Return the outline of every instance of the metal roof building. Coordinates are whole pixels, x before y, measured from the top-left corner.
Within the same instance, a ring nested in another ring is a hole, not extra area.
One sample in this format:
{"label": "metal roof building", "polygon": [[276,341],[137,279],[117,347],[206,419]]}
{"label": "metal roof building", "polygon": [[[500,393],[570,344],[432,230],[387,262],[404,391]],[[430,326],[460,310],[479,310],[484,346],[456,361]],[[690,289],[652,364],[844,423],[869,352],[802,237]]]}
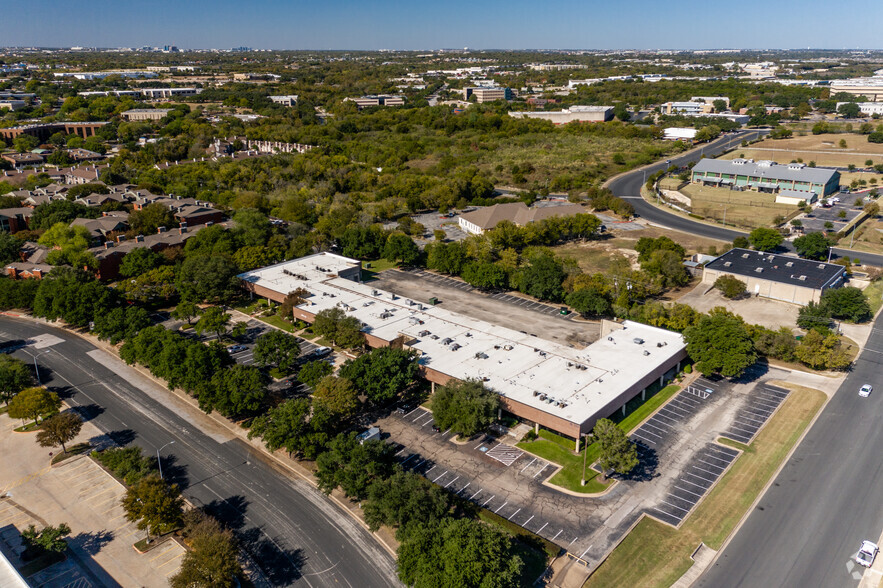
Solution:
{"label": "metal roof building", "polygon": [[748,159],[720,160],[711,159],[702,159],[692,168],[692,181],[696,183],[754,189],[761,191],[777,192],[784,189],[806,192],[811,191],[820,196],[826,195],[839,190],[840,173],[834,169],[808,167],[803,164],[796,163],[781,165],[771,161],[755,161]]}

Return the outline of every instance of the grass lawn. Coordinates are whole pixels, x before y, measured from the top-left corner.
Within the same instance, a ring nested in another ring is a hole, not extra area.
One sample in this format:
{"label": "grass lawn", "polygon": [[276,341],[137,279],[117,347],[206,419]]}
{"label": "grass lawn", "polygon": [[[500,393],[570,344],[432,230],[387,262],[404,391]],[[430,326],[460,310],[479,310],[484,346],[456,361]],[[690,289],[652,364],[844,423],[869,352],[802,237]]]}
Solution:
{"label": "grass lawn", "polygon": [[875,315],[883,305],[883,279],[872,282],[866,289],[865,287],[864,292],[868,298],[872,313]]}
{"label": "grass lawn", "polygon": [[759,494],[824,403],[825,395],[820,391],[786,383],[780,383],[793,391],[770,421],[683,525],[680,531],[649,518],[644,518],[611,554],[586,583],[584,588],[633,586],[652,587],[670,587],[692,564],[691,555],[701,541],[714,550],[718,550]]}
{"label": "grass lawn", "polygon": [[68,449],[67,453],[62,452],[54,456],[51,461],[52,466],[67,459],[87,452],[91,449],[91,445],[88,443],[80,443],[73,446]]}
{"label": "grass lawn", "polygon": [[398,263],[381,258],[381,259],[368,262],[363,262],[362,277],[363,281],[370,281],[376,279],[376,275],[381,272],[398,267]]}
{"label": "grass lawn", "polygon": [[[517,444],[518,447],[549,461],[564,467],[550,479],[551,483],[575,492],[586,493],[598,493],[604,491],[610,483],[603,483],[596,479],[599,473],[586,466],[587,485],[582,486],[581,482],[583,474],[584,460],[588,467],[599,458],[600,448],[596,442],[587,448],[588,454],[584,456],[584,450],[577,454],[573,450],[575,444],[574,440],[565,438],[543,429],[539,433],[539,438],[532,441],[524,441]],[[680,390],[678,385],[670,385],[654,393],[648,400],[642,402],[639,397],[627,404],[627,416],[620,418],[621,412],[613,416],[612,420],[622,419],[617,423],[627,434],[660,406]]]}
{"label": "grass lawn", "polygon": [[[36,431],[40,429],[40,423],[29,422],[28,424],[18,427],[13,430],[16,432],[32,432]],[[55,413],[45,416],[43,420],[52,416],[57,413]]]}
{"label": "grass lawn", "polygon": [[281,329],[287,332],[292,333],[296,330],[292,324],[286,321],[277,315],[272,315],[265,317],[255,317],[255,318],[273,326]]}
{"label": "grass lawn", "polygon": [[775,204],[775,195],[750,191],[736,191],[725,188],[707,187],[696,184],[691,184],[679,190],[685,195],[691,198],[693,214],[723,222],[725,215],[727,224],[747,228],[772,225],[774,220],[778,216],[786,216],[796,210],[795,205]]}
{"label": "grass lawn", "polygon": [[614,261],[618,258],[626,258],[624,254],[616,249],[620,246],[606,241],[591,241],[583,243],[574,242],[554,247],[554,251],[558,256],[574,259],[582,270],[586,273],[605,273],[609,272]]}

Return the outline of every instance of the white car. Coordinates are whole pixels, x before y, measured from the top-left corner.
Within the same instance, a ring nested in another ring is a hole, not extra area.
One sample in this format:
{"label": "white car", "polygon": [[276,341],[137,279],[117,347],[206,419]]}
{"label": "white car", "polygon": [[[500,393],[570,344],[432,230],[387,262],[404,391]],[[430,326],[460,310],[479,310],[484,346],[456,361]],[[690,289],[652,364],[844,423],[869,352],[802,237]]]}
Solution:
{"label": "white car", "polygon": [[872,391],[872,386],[868,384],[864,384],[860,389],[859,394],[860,397],[869,397],[869,396]]}
{"label": "white car", "polygon": [[865,540],[863,541],[859,550],[855,556],[854,561],[860,565],[867,567],[871,567],[879,550],[878,546],[873,542]]}

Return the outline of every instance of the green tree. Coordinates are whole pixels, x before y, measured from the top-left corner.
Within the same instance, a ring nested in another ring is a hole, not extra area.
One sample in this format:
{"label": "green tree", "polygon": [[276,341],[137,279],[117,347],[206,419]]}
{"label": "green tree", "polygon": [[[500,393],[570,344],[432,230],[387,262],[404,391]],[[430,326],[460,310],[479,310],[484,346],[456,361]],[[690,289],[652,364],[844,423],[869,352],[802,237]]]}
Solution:
{"label": "green tree", "polygon": [[727,102],[721,99],[717,99],[712,102],[715,112],[719,113],[724,112],[727,108]]}
{"label": "green tree", "polygon": [[180,320],[186,320],[189,326],[191,324],[193,319],[199,316],[199,308],[195,303],[188,301],[181,301],[172,313],[173,318]]}
{"label": "green tree", "polygon": [[346,361],[340,369],[341,377],[349,379],[355,384],[356,388],[366,394],[370,402],[380,405],[390,401],[402,392],[416,380],[419,368],[416,352],[388,347],[381,347],[364,354],[355,359]]}
{"label": "green tree", "polygon": [[529,265],[516,274],[516,281],[519,291],[539,299],[557,301],[563,297],[562,283],[566,275],[562,265],[550,252],[542,252],[530,259]]}
{"label": "green tree", "polygon": [[737,248],[746,249],[750,247],[750,242],[747,237],[741,236],[737,236],[733,241],[733,248]]}
{"label": "green tree", "polygon": [[164,265],[164,260],[163,256],[146,247],[139,247],[126,254],[122,259],[119,270],[121,276],[129,278],[141,275],[149,271]]}
{"label": "green tree", "polygon": [[363,504],[365,520],[371,530],[375,531],[383,525],[396,528],[398,540],[404,540],[413,524],[436,525],[448,514],[451,508],[451,495],[440,487],[419,475],[404,471],[398,471],[388,478],[375,480],[369,487],[367,500]]}
{"label": "green tree", "polygon": [[50,417],[42,422],[36,440],[41,447],[56,447],[60,445],[65,453],[67,453],[66,444],[76,438],[82,428],[83,420],[76,414],[69,412],[65,412]]}
{"label": "green tree", "polygon": [[51,392],[41,387],[24,388],[8,402],[8,414],[10,418],[17,419],[31,418],[36,425],[44,416],[56,412],[61,407],[61,402],[58,396],[55,392]]}
{"label": "green tree", "polygon": [[827,259],[828,254],[831,243],[823,233],[817,232],[812,232],[797,238],[793,241],[795,249],[800,256],[810,259],[819,260],[823,260]]}
{"label": "green tree", "polygon": [[33,383],[33,377],[29,367],[22,361],[7,354],[0,354],[0,398],[8,405],[9,401],[17,394],[29,386]]}
{"label": "green tree", "polygon": [[611,309],[610,302],[607,296],[592,289],[581,289],[573,292],[567,296],[566,301],[568,305],[585,317],[609,315]]}
{"label": "green tree", "polygon": [[233,216],[235,224],[235,233],[244,246],[262,246],[266,245],[272,234],[272,227],[267,216],[259,210],[252,208],[239,209]]}
{"label": "green tree", "polygon": [[860,107],[856,103],[852,102],[847,102],[841,105],[836,112],[845,118],[858,118],[861,114]]}
{"label": "green tree", "polygon": [[823,334],[815,330],[809,330],[795,350],[795,357],[802,363],[814,369],[823,369],[842,370],[848,368],[851,362],[846,351],[842,348],[840,338],[834,333]]}
{"label": "green tree", "polygon": [[436,425],[445,430],[449,429],[458,436],[469,437],[487,428],[495,419],[500,406],[500,400],[497,393],[485,387],[483,382],[478,380],[452,380],[447,384],[438,388],[430,400],[430,405]]}
{"label": "green tree", "polygon": [[629,440],[625,432],[608,419],[601,419],[596,422],[593,431],[593,437],[599,444],[600,449],[599,458],[600,467],[606,472],[611,470],[623,475],[627,474],[635,468],[639,462],[637,455],[636,445]]}
{"label": "green tree", "polygon": [[67,264],[77,267],[90,264],[86,261],[86,251],[91,243],[91,235],[86,227],[78,226],[70,227],[63,223],[56,223],[45,232],[39,239],[40,244],[51,248],[46,261],[53,265]]}
{"label": "green tree", "polygon": [[0,232],[0,263],[4,264],[20,260],[19,255],[22,245],[21,241],[7,232]]}
{"label": "green tree", "polygon": [[812,329],[826,331],[830,329],[832,323],[830,309],[826,304],[810,301],[809,303],[801,307],[798,312],[798,317],[796,322],[799,327],[806,330]]}
{"label": "green tree", "polygon": [[258,410],[266,398],[266,377],[257,367],[240,364],[236,364],[217,372],[212,376],[210,384],[201,388],[198,398],[200,408],[208,413],[215,410],[227,417],[234,417]]}
{"label": "green tree", "polygon": [[861,290],[855,287],[849,286],[841,288],[827,289],[821,296],[820,304],[825,307],[833,318],[844,319],[854,322],[864,322],[871,318],[872,314],[867,295]]}
{"label": "green tree", "polygon": [[509,536],[496,528],[474,519],[464,518],[457,519],[448,517],[443,519],[437,524],[415,524],[413,529],[399,546],[398,555],[399,579],[408,586],[441,588],[448,586],[462,588],[507,588],[520,585],[520,578],[524,564]]}
{"label": "green tree", "polygon": [[696,326],[689,327],[684,332],[684,337],[687,344],[687,352],[695,362],[695,368],[705,375],[720,374],[726,377],[738,377],[750,366],[754,364],[757,358],[753,342],[742,319],[719,307],[712,310],[710,314],[702,317]]}
{"label": "green tree", "polygon": [[254,359],[256,364],[262,366],[268,366],[273,365],[286,374],[291,372],[296,365],[300,350],[298,339],[274,328],[258,337],[253,348]]}
{"label": "green tree", "polygon": [[413,265],[419,258],[420,253],[418,247],[410,237],[401,233],[391,233],[387,239],[383,249],[383,257],[393,261],[399,261],[405,265]]}
{"label": "green tree", "polygon": [[641,263],[642,270],[651,277],[655,278],[660,286],[665,287],[678,287],[686,285],[690,279],[689,273],[683,264],[682,257],[678,255],[676,251],[664,249],[654,251],[646,258]]}
{"label": "green tree", "polygon": [[121,502],[126,515],[126,519],[135,523],[138,529],[147,531],[149,541],[151,535],[158,535],[167,533],[182,525],[183,501],[178,486],[174,484],[168,484],[159,477],[150,475],[143,478],[134,485],[128,488]]}
{"label": "green tree", "polygon": [[[179,571],[169,579],[172,588],[199,588],[203,587],[222,588],[230,588],[241,585],[236,579],[242,577],[242,570],[239,561],[239,548],[231,531],[222,527],[214,518],[203,515],[188,534],[189,549],[185,552]],[[189,518],[190,513],[186,513],[185,519]]]}
{"label": "green tree", "polygon": [[362,323],[355,317],[349,317],[339,308],[335,307],[323,310],[316,314],[312,328],[315,333],[322,337],[326,338],[335,344],[345,348],[352,348],[361,346],[364,342],[364,337],[361,331]]}
{"label": "green tree", "polygon": [[194,327],[196,332],[201,335],[206,332],[215,333],[220,341],[226,332],[231,316],[229,313],[225,313],[220,307],[212,306],[203,310],[201,315]]}
{"label": "green tree", "polygon": [[505,269],[496,263],[486,262],[471,262],[466,264],[462,271],[461,277],[468,283],[477,288],[484,290],[490,290],[503,289],[508,285],[509,277]]}
{"label": "green tree", "polygon": [[347,421],[355,416],[360,405],[358,394],[352,383],[349,379],[329,375],[320,380],[315,387],[313,397],[314,408],[325,411],[333,418],[340,421]]}
{"label": "green tree", "polygon": [[303,398],[288,400],[254,419],[248,434],[249,438],[260,437],[269,451],[275,451],[281,448],[285,448],[289,454],[302,453],[307,454],[309,444],[308,439],[311,433],[310,421],[311,409],[310,400]]}
{"label": "green tree", "polygon": [[733,276],[724,274],[717,278],[713,285],[717,289],[721,292],[723,296],[729,299],[735,299],[743,296],[746,292],[746,283]]}
{"label": "green tree", "polygon": [[783,241],[783,237],[777,230],[765,227],[758,227],[751,232],[749,236],[749,241],[754,248],[759,251],[774,251]]}
{"label": "green tree", "polygon": [[639,253],[638,262],[644,262],[650,259],[653,253],[657,251],[671,251],[675,253],[679,259],[683,259],[686,254],[684,247],[675,242],[670,238],[666,236],[661,236],[657,238],[641,237],[635,245],[635,250]]}
{"label": "green tree", "polygon": [[102,339],[106,340],[115,345],[120,341],[134,336],[143,328],[150,326],[152,322],[148,310],[138,306],[117,307],[108,312],[95,316],[93,331]]}
{"label": "green tree", "polygon": [[21,538],[22,544],[25,548],[22,558],[25,562],[36,558],[46,553],[63,553],[67,548],[67,544],[64,537],[70,535],[71,531],[70,527],[66,523],[62,523],[57,526],[46,526],[38,532],[33,524],[28,526],[21,534]]}
{"label": "green tree", "polygon": [[347,496],[359,500],[364,500],[367,496],[368,488],[374,480],[388,478],[395,470],[395,447],[382,441],[358,441],[355,433],[341,433],[330,442],[327,452],[320,454],[316,462],[317,469],[316,474],[319,489],[329,495],[335,488],[340,487]]}
{"label": "green tree", "polygon": [[151,203],[139,210],[136,210],[131,213],[128,220],[131,230],[137,234],[148,235],[155,234],[160,227],[164,227],[170,229],[178,226],[178,223],[170,209],[159,203]]}
{"label": "green tree", "polygon": [[161,266],[147,271],[132,279],[119,281],[115,289],[128,300],[144,303],[149,303],[160,300],[169,300],[177,294],[175,268],[168,266]]}
{"label": "green tree", "polygon": [[297,377],[300,382],[314,389],[317,383],[325,377],[331,374],[334,368],[329,362],[322,360],[316,360],[305,363],[298,373]]}
{"label": "green tree", "polygon": [[238,290],[239,286],[237,275],[238,268],[226,255],[214,254],[212,255],[193,255],[186,258],[179,273],[177,283],[178,290],[184,299],[195,302],[201,301],[224,304],[230,301]]}

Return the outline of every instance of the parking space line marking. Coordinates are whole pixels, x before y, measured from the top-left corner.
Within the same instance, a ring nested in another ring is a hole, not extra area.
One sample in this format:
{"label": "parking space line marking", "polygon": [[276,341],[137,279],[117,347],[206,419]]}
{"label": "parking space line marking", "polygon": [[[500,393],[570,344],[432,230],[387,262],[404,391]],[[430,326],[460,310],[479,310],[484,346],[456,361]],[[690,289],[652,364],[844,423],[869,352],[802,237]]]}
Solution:
{"label": "parking space line marking", "polygon": [[717,468],[721,470],[722,471],[727,468],[725,467],[727,466],[722,466],[703,460],[705,459],[699,458],[699,461],[706,464],[710,467]]}
{"label": "parking space line marking", "polygon": [[575,537],[570,543],[569,545],[571,545],[575,542],[576,542],[579,537]]}
{"label": "parking space line marking", "polygon": [[722,472],[723,472],[725,468],[721,468],[721,472],[718,473],[711,471],[707,470],[696,465],[692,465],[692,467],[701,471],[703,471],[712,475],[716,477],[715,478],[719,477]]}
{"label": "parking space line marking", "polygon": [[748,437],[754,436],[752,435],[757,432],[757,429],[753,430],[754,431],[734,425],[731,425],[731,430],[734,429],[740,431],[744,433],[749,433]]}
{"label": "parking space line marking", "polygon": [[176,560],[184,555],[183,551],[173,557],[162,564],[157,565],[157,569],[163,567]]}
{"label": "parking space line marking", "polygon": [[643,426],[637,431],[644,434],[651,435],[660,439],[662,439],[662,436],[657,433],[647,430]]}
{"label": "parking space line marking", "polygon": [[[689,511],[688,509],[684,509],[682,508],[667,502],[668,501],[661,500],[661,502],[679,510],[683,511],[684,513],[688,513]],[[673,515],[671,516],[676,516],[674,515]]]}
{"label": "parking space line marking", "polygon": [[90,501],[99,496],[108,492],[112,492],[116,489],[112,487],[101,491],[96,494],[93,495],[86,500]]}
{"label": "parking space line marking", "polygon": [[525,469],[526,469],[532,465],[537,459],[536,457],[528,463],[520,472],[521,473],[523,473]]}
{"label": "parking space line marking", "polygon": [[433,465],[433,467],[429,470],[423,475],[428,475],[429,473],[430,472],[437,467],[437,465]]}
{"label": "parking space line marking", "polygon": [[678,480],[684,483],[692,485],[703,490],[703,492],[708,490],[709,487],[705,487],[695,483],[689,481],[682,478],[678,478]]}
{"label": "parking space line marking", "polygon": [[174,546],[170,546],[170,547],[161,553],[148,560],[151,561],[151,562],[174,550]]}
{"label": "parking space line marking", "polygon": [[705,494],[698,494],[685,488],[678,486],[674,487],[680,491],[689,493],[699,498],[700,498]]}
{"label": "parking space line marking", "polygon": [[411,422],[416,422],[418,419],[423,417],[424,415],[425,417],[425,412],[421,412],[421,414],[414,418]]}
{"label": "parking space line marking", "polygon": [[632,434],[645,442],[654,444],[655,446],[656,442],[654,441],[652,441],[641,436],[636,433]]}
{"label": "parking space line marking", "polygon": [[425,458],[416,464],[410,469],[415,470],[422,464],[427,461],[428,458]]}
{"label": "parking space line marking", "polygon": [[408,449],[406,448],[408,447],[403,447],[403,448],[394,454],[394,456],[398,456],[399,455]]}
{"label": "parking space line marking", "polygon": [[546,522],[536,533],[538,536],[542,531],[548,524],[548,522]]}
{"label": "parking space line marking", "polygon": [[482,506],[483,509],[495,496],[496,495],[492,495]]}
{"label": "parking space line marking", "polygon": [[516,515],[520,512],[521,508],[518,508],[509,518],[508,516],[509,520],[513,520]]}
{"label": "parking space line marking", "polygon": [[482,491],[479,487],[479,490],[475,492],[476,493],[472,495],[469,500],[474,500],[474,498]]}
{"label": "parking space line marking", "polygon": [[691,507],[695,505],[697,501],[679,496],[670,492],[667,493],[667,497],[668,496],[678,500],[684,501],[684,502],[689,504]]}
{"label": "parking space line marking", "polygon": [[663,433],[665,433],[670,432],[665,430],[660,427],[653,424],[649,421],[643,425],[642,428],[646,427],[650,427],[655,429]]}
{"label": "parking space line marking", "polygon": [[433,480],[433,484],[434,483],[449,472],[445,471],[443,473]]}
{"label": "parking space line marking", "polygon": [[553,542],[563,531],[563,529],[561,529],[552,539]]}
{"label": "parking space line marking", "polygon": [[406,418],[415,412],[421,409],[420,405],[408,412],[407,414],[403,415],[403,418]]}
{"label": "parking space line marking", "polygon": [[[743,414],[738,416],[734,419],[734,422],[751,421],[751,423],[757,423],[761,425],[765,423],[765,421],[754,419],[747,416]],[[746,423],[742,422],[744,423],[742,424],[748,424]]]}
{"label": "parking space line marking", "polygon": [[445,489],[447,488],[461,476],[458,476],[456,477],[445,485],[444,487]]}
{"label": "parking space line marking", "polygon": [[503,505],[498,508],[495,512],[495,514],[497,513],[508,504],[508,501],[507,501],[503,503]]}
{"label": "parking space line marking", "polygon": [[585,555],[593,545],[589,545],[591,546],[587,547],[585,551],[580,555],[580,559],[584,559],[583,558]]}
{"label": "parking space line marking", "polygon": [[543,468],[538,471],[533,477],[534,479],[551,464],[547,464],[543,466]]}
{"label": "parking space line marking", "polygon": [[411,459],[415,457],[417,457],[418,454],[414,453],[415,454],[411,454],[408,458],[401,462],[401,465],[403,465],[409,461]]}
{"label": "parking space line marking", "polygon": [[715,482],[716,478],[712,479],[709,479],[699,475],[686,472],[687,474],[703,480],[713,484]]}
{"label": "parking space line marking", "polygon": [[474,450],[476,450],[484,444],[484,440],[474,447]]}
{"label": "parking space line marking", "polygon": [[470,486],[471,482],[468,483],[456,493],[458,495],[464,491]]}
{"label": "parking space line marking", "polygon": [[[533,519],[535,515],[532,515],[530,518],[521,525],[522,527],[526,528],[526,525]],[[513,516],[514,518],[514,515]]]}
{"label": "parking space line marking", "polygon": [[110,519],[109,520],[108,522],[110,522],[118,520],[125,517],[126,515],[125,511],[124,513]]}

